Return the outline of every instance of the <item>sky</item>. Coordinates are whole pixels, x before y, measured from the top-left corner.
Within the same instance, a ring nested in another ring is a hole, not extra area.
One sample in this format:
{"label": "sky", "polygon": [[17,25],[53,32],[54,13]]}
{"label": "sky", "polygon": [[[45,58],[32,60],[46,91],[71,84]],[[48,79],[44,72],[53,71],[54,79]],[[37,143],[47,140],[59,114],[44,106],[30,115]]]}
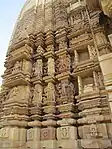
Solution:
{"label": "sky", "polygon": [[[5,69],[4,67],[4,63],[6,54],[8,47],[9,43],[12,33],[14,26],[14,25],[16,22],[18,16],[26,0],[0,0],[0,76],[3,74]],[[2,78],[0,77],[0,84],[2,83]]]}

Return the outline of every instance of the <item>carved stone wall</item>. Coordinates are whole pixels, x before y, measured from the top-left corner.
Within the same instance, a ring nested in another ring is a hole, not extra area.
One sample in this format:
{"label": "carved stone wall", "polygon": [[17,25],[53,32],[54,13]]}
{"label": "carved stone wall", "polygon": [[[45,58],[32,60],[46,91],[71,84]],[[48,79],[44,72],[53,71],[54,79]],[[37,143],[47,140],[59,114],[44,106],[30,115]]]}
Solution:
{"label": "carved stone wall", "polygon": [[111,99],[112,95],[111,90],[111,56],[112,46],[108,37],[105,26],[101,25],[99,21],[100,15],[100,10],[96,10],[94,11],[88,8],[83,0],[37,0],[27,0],[19,16],[11,41],[7,55],[5,65],[6,69],[3,76],[3,88],[0,95],[0,146],[2,149],[6,149],[8,145],[10,149],[20,148],[23,149],[29,148],[36,149],[55,149],[59,148],[70,149],[85,149],[94,148],[92,149],[107,148],[112,146],[112,125],[111,120],[112,106]]}

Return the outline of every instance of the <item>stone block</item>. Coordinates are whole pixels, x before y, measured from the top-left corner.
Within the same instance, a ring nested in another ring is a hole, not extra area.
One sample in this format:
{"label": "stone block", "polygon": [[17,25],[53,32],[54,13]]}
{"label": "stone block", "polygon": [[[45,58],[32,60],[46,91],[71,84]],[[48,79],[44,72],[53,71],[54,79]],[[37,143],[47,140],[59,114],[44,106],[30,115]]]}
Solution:
{"label": "stone block", "polygon": [[58,128],[57,129],[57,138],[58,140],[67,139],[77,139],[77,128],[73,126],[66,126]]}

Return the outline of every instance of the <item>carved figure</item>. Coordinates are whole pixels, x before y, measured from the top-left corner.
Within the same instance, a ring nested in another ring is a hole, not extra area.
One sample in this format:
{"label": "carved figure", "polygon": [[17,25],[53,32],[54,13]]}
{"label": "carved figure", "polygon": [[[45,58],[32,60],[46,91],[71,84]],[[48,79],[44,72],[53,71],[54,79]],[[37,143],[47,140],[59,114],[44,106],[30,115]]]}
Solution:
{"label": "carved figure", "polygon": [[59,43],[59,50],[62,50],[67,49],[67,45],[66,42],[62,41]]}
{"label": "carved figure", "polygon": [[13,99],[17,96],[18,92],[18,87],[14,87],[9,93],[9,99]]}
{"label": "carved figure", "polygon": [[42,55],[44,53],[44,49],[39,45],[36,51],[38,53],[36,54]]}
{"label": "carved figure", "polygon": [[59,63],[57,67],[58,67],[58,71],[59,73],[64,72],[70,69],[70,61],[68,57],[66,56],[61,57],[59,59]]}
{"label": "carved figure", "polygon": [[44,75],[47,75],[48,71],[48,62],[45,62],[43,66],[43,71]]}
{"label": "carved figure", "polygon": [[42,66],[42,61],[38,60],[37,61],[35,64],[34,73],[37,77],[41,77],[43,73]]}
{"label": "carved figure", "polygon": [[14,66],[12,74],[13,73],[15,73],[21,70],[22,66],[22,62],[17,61]]}
{"label": "carved figure", "polygon": [[92,124],[90,127],[90,133],[91,137],[97,137],[98,135],[97,128],[95,124]]}
{"label": "carved figure", "polygon": [[68,81],[63,81],[62,84],[62,96],[67,96],[68,94]]}
{"label": "carved figure", "polygon": [[42,102],[42,89],[40,85],[36,85],[34,91],[33,95],[34,93],[33,98],[33,103],[37,103],[37,104]]}

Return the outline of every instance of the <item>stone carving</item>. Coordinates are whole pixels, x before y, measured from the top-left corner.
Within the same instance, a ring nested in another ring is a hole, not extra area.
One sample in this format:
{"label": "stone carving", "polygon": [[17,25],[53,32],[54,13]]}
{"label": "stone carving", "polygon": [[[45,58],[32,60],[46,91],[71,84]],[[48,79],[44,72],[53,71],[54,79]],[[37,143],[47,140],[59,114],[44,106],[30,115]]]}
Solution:
{"label": "stone carving", "polygon": [[67,80],[63,80],[65,81],[62,81],[56,85],[57,94],[55,95],[59,98],[67,97],[70,101],[71,97],[73,97],[75,94],[75,89],[73,83],[72,83]]}
{"label": "stone carving", "polygon": [[66,50],[67,48],[67,43],[65,41],[61,41],[60,43],[59,41],[59,50]]}
{"label": "stone carving", "polygon": [[90,57],[90,59],[94,59],[97,55],[97,54],[96,50],[94,46],[89,46],[88,44],[88,49]]}
{"label": "stone carving", "polygon": [[31,127],[31,129],[28,129],[27,132],[27,139],[28,141],[32,141],[34,138],[34,131]]}
{"label": "stone carving", "polygon": [[41,140],[52,140],[50,139],[54,140],[55,138],[55,128],[45,128],[41,129]]}
{"label": "stone carving", "polygon": [[27,13],[26,11],[22,17],[20,16],[18,20],[16,28],[12,37],[12,42],[14,43],[18,43],[16,42],[20,41],[25,38],[29,38],[29,34],[33,31],[34,27],[33,23],[34,24],[35,17],[34,12],[35,11],[31,9],[27,11]]}
{"label": "stone carving", "polygon": [[47,51],[54,51],[54,45],[50,45],[48,46],[47,47]]}
{"label": "stone carving", "polygon": [[38,84],[36,85],[35,86],[33,96],[33,100],[34,106],[35,104],[38,105],[40,103],[42,103],[42,91],[43,93],[42,86]]}
{"label": "stone carving", "polygon": [[3,138],[8,138],[9,136],[9,129],[7,128],[1,128],[0,131],[0,137]]}
{"label": "stone carving", "polygon": [[45,62],[43,65],[43,74],[44,76],[48,75],[48,62]]}
{"label": "stone carving", "polygon": [[22,67],[22,62],[21,61],[17,61],[14,66],[12,73],[16,73],[20,71],[21,71]]}
{"label": "stone carving", "polygon": [[41,134],[41,140],[48,140],[49,138],[49,132],[50,134],[49,129],[42,129]]}
{"label": "stone carving", "polygon": [[84,78],[83,81],[83,87],[84,85],[83,89],[84,93],[93,91],[94,87],[93,77],[87,77],[89,78]]}
{"label": "stone carving", "polygon": [[22,69],[24,73],[31,73],[32,67],[32,63],[31,62],[24,59],[23,60]]}
{"label": "stone carving", "polygon": [[55,93],[55,88],[54,84],[50,83],[52,84],[48,84],[48,86],[44,88],[43,101],[45,103],[48,101],[55,101],[56,91]]}
{"label": "stone carving", "polygon": [[99,11],[97,11],[90,14],[90,20],[91,18],[90,24],[92,28],[96,28],[99,27]]}
{"label": "stone carving", "polygon": [[82,15],[80,11],[79,13],[77,13],[72,16],[71,17],[71,25],[75,24],[81,21],[82,19]]}
{"label": "stone carving", "polygon": [[101,72],[98,72],[98,80],[97,80],[99,84],[99,86],[103,87],[104,85],[104,81],[103,76]]}
{"label": "stone carving", "polygon": [[79,23],[75,24],[74,23],[73,30],[74,31],[78,31],[79,30],[88,28],[88,25],[86,21],[80,21]]}
{"label": "stone carving", "polygon": [[18,91],[18,87],[15,87],[11,89],[11,92],[10,90],[8,97],[9,95],[9,99],[15,99],[17,97],[19,89]]}
{"label": "stone carving", "polygon": [[46,104],[48,97],[48,88],[46,87],[44,87],[42,99],[43,103]]}
{"label": "stone carving", "polygon": [[44,53],[44,49],[39,45],[36,51],[36,52],[38,55],[42,55]]}
{"label": "stone carving", "polygon": [[61,127],[60,130],[61,135],[61,139],[68,139],[69,137],[69,127]]}
{"label": "stone carving", "polygon": [[[100,11],[94,11],[88,10],[86,6],[81,5],[83,0],[27,0],[18,20],[12,39],[12,44],[9,48],[5,64],[6,70],[3,76],[3,85],[6,89],[1,90],[0,99],[0,123],[2,128],[0,132],[0,149],[11,148],[13,147],[18,148],[41,148],[45,146],[46,149],[56,148],[60,146],[64,149],[87,148],[105,148],[111,144],[111,114],[109,108],[111,108],[111,88],[112,84],[111,78],[111,67],[106,67],[111,59],[111,53],[105,55],[100,57],[100,52],[104,50],[104,54],[111,51],[111,47],[107,40],[108,34],[112,32],[109,28],[106,33],[106,26],[100,26],[99,20],[99,16],[101,17]],[[101,72],[104,72],[106,79],[103,80],[103,76]],[[6,147],[6,142],[10,142],[10,145]],[[15,145],[22,145],[22,141],[24,146],[20,147]],[[18,136],[13,136],[17,132]],[[94,40],[96,41],[94,46]],[[106,75],[108,72],[110,75]],[[110,103],[109,107],[107,103]],[[7,129],[7,128],[9,128],[9,133]],[[10,131],[14,130],[14,133]],[[106,81],[105,84],[102,82]]]}
{"label": "stone carving", "polygon": [[66,56],[59,57],[59,61],[58,59],[57,64],[58,64],[56,70],[57,68],[58,73],[60,73],[70,70],[70,61],[69,57],[65,55]]}
{"label": "stone carving", "polygon": [[43,71],[43,67],[42,60],[37,60],[35,64],[34,65],[34,74],[35,76],[40,78],[41,76],[42,78]]}
{"label": "stone carving", "polygon": [[90,127],[90,133],[91,137],[97,137],[98,135],[96,124],[92,124]]}

